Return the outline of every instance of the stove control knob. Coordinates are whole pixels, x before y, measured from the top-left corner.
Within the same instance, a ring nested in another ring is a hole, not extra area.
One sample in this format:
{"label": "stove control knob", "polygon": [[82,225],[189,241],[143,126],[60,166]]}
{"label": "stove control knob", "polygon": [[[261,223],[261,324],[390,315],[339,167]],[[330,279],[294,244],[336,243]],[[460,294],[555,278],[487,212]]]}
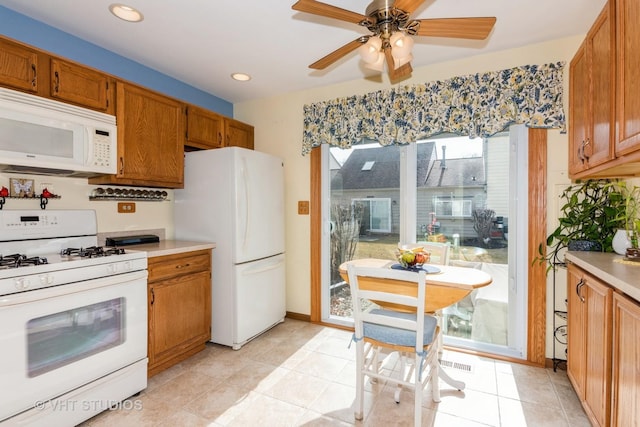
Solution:
{"label": "stove control knob", "polygon": [[24,278],[18,278],[16,279],[15,280],[15,285],[16,289],[20,290],[24,290],[28,288],[29,287],[29,283],[28,279]]}
{"label": "stove control knob", "polygon": [[110,274],[115,274],[117,272],[117,268],[115,264],[108,264],[107,267],[107,272]]}
{"label": "stove control knob", "polygon": [[131,269],[131,263],[128,261],[126,261],[123,266],[124,270],[126,271],[130,271]]}

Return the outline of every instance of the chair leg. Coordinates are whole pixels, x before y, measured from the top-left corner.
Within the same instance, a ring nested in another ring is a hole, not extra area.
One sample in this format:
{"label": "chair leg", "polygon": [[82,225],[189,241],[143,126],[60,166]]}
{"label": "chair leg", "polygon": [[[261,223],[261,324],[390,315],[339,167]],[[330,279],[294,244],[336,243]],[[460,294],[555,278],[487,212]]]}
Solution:
{"label": "chair leg", "polygon": [[[403,352],[399,352],[400,365],[398,374],[398,378],[401,382],[404,378],[406,369],[406,356]],[[400,402],[400,394],[402,389],[402,385],[398,382],[394,395],[394,399],[397,404],[401,403]]]}
{"label": "chair leg", "polygon": [[414,404],[414,426],[421,426],[422,402],[422,397],[423,385],[421,380],[422,374],[420,367],[421,358],[422,357],[416,354],[414,364],[415,362],[415,368],[413,373],[414,381],[414,397],[415,395]]}
{"label": "chair leg", "polygon": [[[437,337],[437,351],[439,359],[442,355],[443,351],[443,337],[444,333],[439,333]],[[443,322],[444,324],[443,314],[441,310],[437,310],[439,311],[436,311],[435,316],[437,320],[437,326],[442,332],[444,327]]]}
{"label": "chair leg", "polygon": [[356,420],[363,420],[363,408],[364,388],[364,384],[365,376],[363,370],[365,369],[364,362],[364,343],[362,339],[356,343],[356,359],[357,371],[356,392],[355,407],[354,416]]}

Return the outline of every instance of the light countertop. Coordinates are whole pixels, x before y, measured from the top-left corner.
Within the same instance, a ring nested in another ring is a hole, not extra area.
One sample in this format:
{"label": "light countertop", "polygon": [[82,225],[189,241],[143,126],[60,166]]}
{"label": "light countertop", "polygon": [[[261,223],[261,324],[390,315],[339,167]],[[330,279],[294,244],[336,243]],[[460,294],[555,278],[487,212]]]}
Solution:
{"label": "light countertop", "polygon": [[566,260],[571,262],[607,283],[640,303],[640,262],[632,265],[624,263],[616,262],[616,260],[621,260],[625,257],[613,253],[572,251],[568,251],[565,256]]}
{"label": "light countertop", "polygon": [[149,257],[155,257],[202,250],[214,249],[217,245],[215,243],[186,241],[178,240],[162,240],[156,243],[151,243],[126,246],[126,249],[141,251],[146,251]]}

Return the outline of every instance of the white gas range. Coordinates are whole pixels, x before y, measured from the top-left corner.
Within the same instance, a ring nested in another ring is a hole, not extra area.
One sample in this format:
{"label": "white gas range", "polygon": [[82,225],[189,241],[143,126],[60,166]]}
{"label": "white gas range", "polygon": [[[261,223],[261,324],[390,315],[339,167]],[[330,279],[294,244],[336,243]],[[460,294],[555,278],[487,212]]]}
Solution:
{"label": "white gas range", "polygon": [[145,388],[147,382],[147,252],[97,247],[97,224],[95,212],[91,210],[22,210],[0,211],[0,349],[0,376],[4,385],[0,388],[0,425],[73,425],[115,405]]}

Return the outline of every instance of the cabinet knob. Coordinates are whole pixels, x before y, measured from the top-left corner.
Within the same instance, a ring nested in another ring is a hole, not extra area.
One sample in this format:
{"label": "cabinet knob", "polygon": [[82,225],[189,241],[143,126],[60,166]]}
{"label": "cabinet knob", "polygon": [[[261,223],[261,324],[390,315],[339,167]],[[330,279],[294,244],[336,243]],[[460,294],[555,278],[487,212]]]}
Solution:
{"label": "cabinet knob", "polygon": [[59,86],[60,80],[58,71],[55,71],[54,75],[55,75],[54,90],[57,94],[59,91]]}
{"label": "cabinet knob", "polygon": [[37,74],[36,65],[32,63],[31,67],[33,74],[33,78],[31,83],[33,88],[35,89],[37,85]]}
{"label": "cabinet knob", "polygon": [[585,149],[585,148],[591,144],[591,142],[589,138],[587,138],[586,141],[583,142],[583,156],[586,161],[588,161],[590,156],[587,155]]}

